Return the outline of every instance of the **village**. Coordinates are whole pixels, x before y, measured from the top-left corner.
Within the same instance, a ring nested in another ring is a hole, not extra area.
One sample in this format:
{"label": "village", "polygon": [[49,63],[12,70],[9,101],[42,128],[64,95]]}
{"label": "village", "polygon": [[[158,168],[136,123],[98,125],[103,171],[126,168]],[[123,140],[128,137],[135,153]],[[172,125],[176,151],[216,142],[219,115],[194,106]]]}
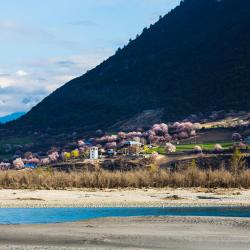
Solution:
{"label": "village", "polygon": [[[234,131],[239,131],[239,124],[231,124],[233,130],[227,131],[227,140],[217,140],[206,142],[203,137],[211,132],[208,128],[204,128],[204,125],[196,122],[185,121],[183,122],[176,122],[168,125],[164,123],[154,124],[150,129],[146,131],[140,128],[135,131],[127,132],[121,132],[110,134],[106,134],[100,130],[96,131],[96,137],[85,139],[78,139],[60,148],[53,147],[46,153],[41,154],[33,152],[24,152],[17,150],[11,160],[2,160],[0,163],[0,169],[3,171],[9,170],[26,171],[33,171],[34,169],[41,168],[47,169],[48,167],[54,170],[83,170],[91,167],[100,165],[111,160],[123,160],[131,163],[131,161],[138,162],[135,166],[142,166],[139,162],[144,159],[160,159],[162,166],[171,166],[167,163],[173,163],[183,160],[187,160],[201,158],[210,158],[216,155],[231,155],[237,147],[248,155],[248,146],[250,143],[250,138]],[[114,170],[123,168],[117,165],[111,168]],[[248,123],[242,123],[240,126],[248,127]]]}

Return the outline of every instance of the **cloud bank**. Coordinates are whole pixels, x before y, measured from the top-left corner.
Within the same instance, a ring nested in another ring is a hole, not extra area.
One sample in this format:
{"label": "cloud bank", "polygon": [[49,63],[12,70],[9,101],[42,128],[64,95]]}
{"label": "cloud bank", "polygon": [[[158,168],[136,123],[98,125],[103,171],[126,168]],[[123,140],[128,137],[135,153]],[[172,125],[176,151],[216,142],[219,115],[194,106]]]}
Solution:
{"label": "cloud bank", "polygon": [[19,111],[28,111],[45,97],[52,92],[70,80],[81,75],[88,70],[94,67],[110,55],[110,51],[103,51],[96,54],[86,54],[68,57],[69,58],[51,58],[44,60],[29,62],[24,65],[25,69],[19,69],[14,72],[0,72],[0,116]]}

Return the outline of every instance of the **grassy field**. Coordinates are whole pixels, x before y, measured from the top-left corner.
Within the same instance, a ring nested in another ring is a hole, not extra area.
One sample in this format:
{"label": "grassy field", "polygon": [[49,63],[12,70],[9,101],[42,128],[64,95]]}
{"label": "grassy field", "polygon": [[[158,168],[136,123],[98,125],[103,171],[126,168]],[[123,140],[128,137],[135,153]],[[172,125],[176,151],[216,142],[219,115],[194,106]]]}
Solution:
{"label": "grassy field", "polygon": [[[229,141],[217,141],[213,142],[207,142],[203,144],[184,144],[176,145],[176,151],[179,152],[183,152],[193,150],[196,145],[200,146],[205,150],[210,150],[214,149],[214,145],[216,144],[220,144],[223,148],[224,149],[229,149],[232,145],[233,147],[233,142]],[[161,147],[153,148],[148,150],[148,153],[151,153],[156,152],[160,154],[165,154],[165,150],[164,146],[159,146]]]}
{"label": "grassy field", "polygon": [[191,144],[177,145],[177,151],[185,151],[195,149],[193,148],[197,145],[200,146],[205,150],[213,150],[215,145],[215,144],[219,144],[225,149],[229,149],[232,145],[233,147],[233,142],[229,141],[215,141],[217,142],[213,142],[201,144]]}

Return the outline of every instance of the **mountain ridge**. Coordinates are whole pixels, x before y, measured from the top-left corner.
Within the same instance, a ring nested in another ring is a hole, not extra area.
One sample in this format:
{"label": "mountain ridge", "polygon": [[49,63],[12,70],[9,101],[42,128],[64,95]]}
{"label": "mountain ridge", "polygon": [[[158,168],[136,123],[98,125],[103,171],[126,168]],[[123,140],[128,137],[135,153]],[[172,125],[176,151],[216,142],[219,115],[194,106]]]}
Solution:
{"label": "mountain ridge", "polygon": [[0,123],[6,123],[17,119],[26,114],[24,113],[26,112],[16,112],[0,117]]}
{"label": "mountain ridge", "polygon": [[17,120],[8,124],[7,128],[20,128],[42,129],[51,128],[74,129],[78,127],[88,130],[102,129],[107,130],[120,122],[125,121],[148,110],[165,110],[159,120],[166,121],[181,119],[193,113],[204,112],[223,109],[250,110],[250,95],[249,91],[250,75],[250,35],[248,31],[250,24],[249,12],[250,8],[250,1],[244,0],[186,0],[149,28],[145,28],[140,36],[133,40],[129,44],[95,68],[83,75],[67,83],[47,97],[24,116]]}

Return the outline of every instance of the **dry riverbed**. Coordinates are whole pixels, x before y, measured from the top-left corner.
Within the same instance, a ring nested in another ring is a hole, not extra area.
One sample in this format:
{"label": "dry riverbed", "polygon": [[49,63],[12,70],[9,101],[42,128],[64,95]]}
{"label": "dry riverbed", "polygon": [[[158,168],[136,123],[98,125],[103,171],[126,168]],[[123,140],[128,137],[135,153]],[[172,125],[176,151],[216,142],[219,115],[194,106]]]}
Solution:
{"label": "dry riverbed", "polygon": [[250,190],[238,189],[203,189],[199,188],[187,189],[173,189],[168,188],[164,189],[129,189],[113,190],[107,189],[101,190],[93,189],[81,190],[77,189],[71,190],[0,190],[0,207],[64,207],[133,207],[146,206],[150,207],[171,206],[218,206],[222,205],[229,206],[250,206]]}
{"label": "dry riverbed", "polygon": [[250,229],[250,219],[236,218],[204,218],[195,217],[191,218],[185,217],[155,217],[135,218],[112,218],[98,219],[73,223],[42,225],[0,225],[0,249],[69,249],[164,249],[207,250],[211,249],[218,250],[228,250],[232,249],[243,250],[248,250],[250,245],[250,239],[249,235]]}

